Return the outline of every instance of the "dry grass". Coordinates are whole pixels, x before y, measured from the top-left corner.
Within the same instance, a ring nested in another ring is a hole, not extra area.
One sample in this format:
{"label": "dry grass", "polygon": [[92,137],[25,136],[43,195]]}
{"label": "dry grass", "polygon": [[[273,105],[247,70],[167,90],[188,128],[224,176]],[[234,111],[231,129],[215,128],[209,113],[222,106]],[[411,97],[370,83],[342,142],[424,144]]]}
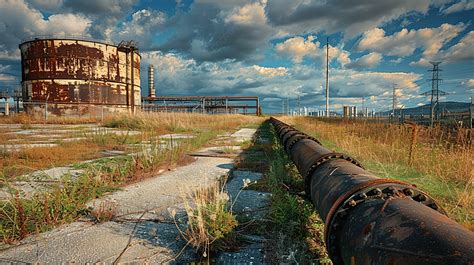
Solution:
{"label": "dry grass", "polygon": [[91,212],[92,218],[93,216],[96,221],[96,222],[101,223],[105,222],[110,221],[115,217],[117,212],[116,208],[116,204],[113,203],[108,201],[103,201],[105,202],[101,202],[99,206],[93,209]]}
{"label": "dry grass", "polygon": [[469,142],[469,133],[468,129],[448,130],[440,127],[432,128],[417,126],[417,133],[413,134],[413,125],[396,125],[358,121],[336,120],[332,121],[301,117],[285,117],[281,119],[304,131],[312,134],[321,140],[330,148],[338,149],[353,156],[381,177],[397,178],[412,183],[429,192],[444,204],[447,211],[457,220],[472,229],[473,225],[474,203],[474,148]]}
{"label": "dry grass", "polygon": [[186,228],[184,231],[178,226],[182,236],[193,248],[202,253],[203,257],[209,258],[211,251],[226,249],[229,244],[227,237],[231,234],[238,223],[230,208],[229,197],[227,193],[223,191],[223,184],[216,183],[210,187],[202,188],[197,189],[191,196],[183,192],[182,196],[188,220]]}
{"label": "dry grass", "polygon": [[[192,130],[196,128],[202,128],[222,130],[237,127],[243,123],[257,123],[263,121],[264,118],[254,116],[234,114],[210,115],[195,113],[157,113],[136,111],[138,112],[134,114],[118,113],[113,115],[109,114],[104,117],[104,122],[105,126],[137,129],[144,128],[154,129],[163,128],[167,131],[173,132],[181,130]],[[23,124],[26,128],[32,124],[85,124],[94,123],[98,124],[102,122],[101,118],[91,117],[63,117],[49,116],[46,122],[43,117],[37,116],[30,116],[25,113],[21,113],[13,116],[0,116],[0,124]]]}
{"label": "dry grass", "polygon": [[27,126],[30,124],[77,124],[96,123],[100,122],[100,118],[90,117],[64,117],[48,116],[47,120],[45,121],[44,117],[38,116],[31,116],[25,113],[14,114],[16,115],[6,116],[0,116],[0,124],[24,124]]}
{"label": "dry grass", "polygon": [[147,129],[158,130],[161,132],[186,132],[193,131],[197,129],[204,130],[228,130],[232,128],[237,128],[243,125],[254,124],[256,125],[265,119],[261,117],[240,115],[236,114],[211,115],[191,113],[155,113],[141,112],[134,115],[123,115],[116,117],[109,117],[104,122],[104,126],[113,127],[135,129]]}
{"label": "dry grass", "polygon": [[15,152],[5,152],[0,155],[0,170],[2,171],[4,176],[10,178],[28,173],[34,171],[56,166],[62,166],[77,162],[101,157],[100,150],[104,148],[96,144],[82,141],[80,142],[73,142],[62,145],[51,147],[42,147],[30,148]]}
{"label": "dry grass", "polygon": [[[9,186],[10,177],[34,170],[63,165],[98,157],[101,150],[120,149],[125,150],[129,143],[147,141],[151,144],[134,150],[138,154],[131,156],[124,156],[111,159],[102,159],[95,162],[76,166],[84,169],[84,173],[75,179],[67,179],[57,185],[53,185],[51,190],[35,195],[31,198],[22,198],[12,189],[12,200],[0,202],[0,237],[5,242],[13,242],[32,233],[45,231],[63,223],[72,222],[87,212],[85,206],[88,201],[107,192],[154,175],[163,168],[172,168],[179,164],[189,161],[187,154],[203,146],[220,133],[245,125],[254,124],[263,119],[249,116],[233,115],[212,116],[196,114],[174,114],[152,113],[150,114],[125,115],[114,117],[105,123],[110,126],[141,130],[143,134],[136,139],[128,136],[118,137],[104,133],[88,135],[88,139],[75,142],[65,142],[56,147],[26,149],[19,152],[0,152],[0,185]],[[220,242],[222,235],[226,234],[227,227],[218,228],[218,223],[222,220],[232,227],[230,217],[208,215],[212,238],[209,242]],[[161,141],[157,136],[164,132],[184,132],[195,135],[194,138],[180,140],[173,144],[171,149],[160,148]],[[107,221],[114,216],[113,210],[105,206],[92,213],[98,222]],[[214,209],[202,208],[202,214],[208,210],[220,212],[224,202],[208,205]],[[205,196],[219,198],[210,194]]]}
{"label": "dry grass", "polygon": [[[205,133],[209,131],[221,132],[237,128],[244,125],[255,124],[262,121],[261,117],[238,115],[212,115],[177,113],[138,113],[134,115],[124,114],[105,118],[104,126],[138,130],[142,131],[142,135],[134,137],[122,136],[122,137],[111,134],[98,132],[94,134],[88,134],[88,139],[74,142],[66,142],[54,147],[40,147],[24,149],[17,152],[4,152],[0,144],[0,171],[5,176],[10,177],[17,176],[34,171],[56,166],[64,166],[76,162],[98,158],[102,156],[100,150],[124,150],[128,148],[127,144],[133,142],[148,141],[162,134],[176,132],[184,132],[194,134]],[[23,114],[1,119],[0,122],[31,124],[38,120]],[[78,124],[96,121],[92,119],[79,119],[57,117],[47,121],[58,123]],[[5,133],[1,135],[0,143],[7,143],[8,139],[16,139],[14,135]],[[30,137],[26,139],[22,139],[21,143],[34,140]]]}

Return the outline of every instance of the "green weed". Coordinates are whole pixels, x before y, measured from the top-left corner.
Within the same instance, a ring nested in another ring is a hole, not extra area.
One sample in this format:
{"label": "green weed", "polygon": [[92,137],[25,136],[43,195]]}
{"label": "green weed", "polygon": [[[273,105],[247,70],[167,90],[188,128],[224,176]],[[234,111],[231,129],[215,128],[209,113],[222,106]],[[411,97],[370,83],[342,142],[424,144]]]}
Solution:
{"label": "green weed", "polygon": [[217,183],[209,188],[201,188],[196,190],[189,200],[189,195],[184,194],[182,195],[188,220],[186,229],[181,233],[183,237],[193,248],[202,253],[203,257],[209,257],[212,251],[227,249],[230,243],[229,238],[234,238],[231,235],[238,223],[235,216],[230,210],[229,197],[223,190],[223,185]]}

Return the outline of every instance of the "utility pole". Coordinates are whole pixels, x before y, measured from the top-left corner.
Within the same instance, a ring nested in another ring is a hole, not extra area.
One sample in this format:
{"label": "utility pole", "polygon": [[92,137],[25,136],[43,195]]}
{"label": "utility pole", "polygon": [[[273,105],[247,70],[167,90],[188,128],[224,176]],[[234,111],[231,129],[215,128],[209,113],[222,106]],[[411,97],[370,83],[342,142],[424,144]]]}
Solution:
{"label": "utility pole", "polygon": [[[470,114],[469,125],[469,127],[472,131],[473,127],[474,113],[474,98],[472,95],[471,97]],[[470,133],[471,137],[472,137],[472,132]]]}
{"label": "utility pole", "polygon": [[301,116],[301,105],[300,96],[298,93],[298,115]]}
{"label": "utility pole", "polygon": [[327,38],[326,49],[327,47],[326,66],[326,117],[329,117],[329,83],[328,79],[329,69],[329,38]]}
{"label": "utility pole", "polygon": [[392,108],[392,121],[396,120],[395,119],[395,111],[397,103],[396,92],[396,87],[394,83],[393,86],[393,91]]}
{"label": "utility pole", "polygon": [[286,101],[286,115],[289,115],[290,113],[289,103],[289,99],[287,96]]}
{"label": "utility pole", "polygon": [[365,109],[365,98],[363,97],[361,98],[362,104],[362,117],[365,117],[366,112]]}
{"label": "utility pole", "polygon": [[49,93],[46,97],[45,104],[45,111],[44,115],[45,121],[44,119],[44,124],[46,124],[48,116],[47,114],[48,110],[48,105]]}
{"label": "utility pole", "polygon": [[430,125],[433,126],[435,121],[439,121],[439,96],[442,95],[446,95],[447,93],[443,91],[439,90],[439,83],[442,79],[439,78],[439,72],[442,71],[439,67],[440,62],[430,62],[433,66],[433,70],[429,70],[427,71],[432,72],[432,78],[427,80],[432,82],[432,87],[431,91],[428,91],[421,94],[424,95],[431,95],[430,104]]}

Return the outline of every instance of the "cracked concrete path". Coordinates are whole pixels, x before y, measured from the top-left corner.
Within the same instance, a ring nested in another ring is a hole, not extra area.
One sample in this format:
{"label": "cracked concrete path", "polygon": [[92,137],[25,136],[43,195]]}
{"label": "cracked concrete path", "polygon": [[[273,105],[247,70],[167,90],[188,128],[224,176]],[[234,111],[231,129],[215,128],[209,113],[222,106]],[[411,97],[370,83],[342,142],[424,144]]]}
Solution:
{"label": "cracked concrete path", "polygon": [[105,202],[112,204],[121,218],[100,224],[94,224],[90,222],[76,222],[52,231],[31,237],[23,241],[22,245],[0,252],[0,261],[10,260],[19,262],[53,264],[77,262],[78,263],[95,263],[99,262],[112,263],[126,246],[134,226],[138,222],[137,230],[143,232],[134,234],[132,242],[125,255],[121,258],[121,262],[134,262],[143,261],[161,263],[171,260],[181,249],[185,244],[179,239],[179,235],[173,223],[160,223],[152,221],[137,220],[143,212],[148,212],[143,218],[147,220],[167,219],[167,212],[168,208],[179,208],[182,201],[180,194],[182,190],[188,192],[215,182],[232,168],[232,160],[224,158],[211,158],[203,157],[190,164],[177,169],[132,185],[121,190],[90,203],[91,207],[96,207]]}
{"label": "cracked concrete path", "polygon": [[[91,207],[96,207],[106,202],[113,204],[120,218],[100,224],[94,224],[90,221],[78,222],[63,226],[48,232],[33,236],[23,240],[19,246],[14,246],[0,252],[0,263],[6,263],[17,262],[50,264],[71,263],[101,263],[108,264],[113,263],[130,241],[130,245],[121,258],[121,263],[168,263],[185,247],[185,242],[181,239],[175,225],[166,214],[168,210],[182,207],[181,190],[191,191],[203,186],[213,184],[223,175],[227,174],[232,168],[233,159],[217,157],[198,157],[193,163],[126,187],[124,189],[90,202]],[[236,133],[235,137],[242,141],[251,140],[255,131],[254,129],[242,129]],[[188,262],[196,259],[194,251],[188,248],[174,262]],[[147,211],[147,215],[141,214]]]}

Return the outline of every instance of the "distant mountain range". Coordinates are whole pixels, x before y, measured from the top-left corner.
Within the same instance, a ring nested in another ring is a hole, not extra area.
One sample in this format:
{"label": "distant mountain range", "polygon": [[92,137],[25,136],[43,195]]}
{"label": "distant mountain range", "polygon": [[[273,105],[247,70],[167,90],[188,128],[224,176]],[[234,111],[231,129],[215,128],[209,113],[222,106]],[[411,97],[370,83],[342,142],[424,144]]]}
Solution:
{"label": "distant mountain range", "polygon": [[[441,102],[439,103],[440,111],[441,113],[468,112],[471,104],[470,103],[462,102]],[[395,110],[398,116],[400,112],[405,115],[428,115],[430,114],[431,104],[427,104],[425,105],[411,108],[399,109]],[[383,112],[384,115],[389,115],[392,111],[390,110],[388,111]]]}

